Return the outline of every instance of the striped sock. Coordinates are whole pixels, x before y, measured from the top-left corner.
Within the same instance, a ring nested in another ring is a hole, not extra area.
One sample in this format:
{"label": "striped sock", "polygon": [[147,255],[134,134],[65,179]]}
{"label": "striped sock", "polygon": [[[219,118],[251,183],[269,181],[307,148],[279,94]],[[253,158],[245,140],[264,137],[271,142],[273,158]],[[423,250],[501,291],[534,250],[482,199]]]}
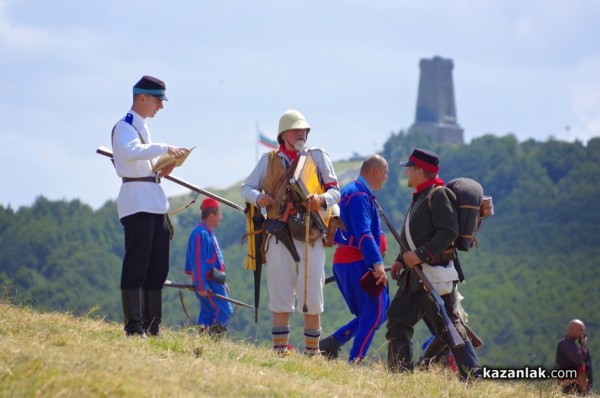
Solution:
{"label": "striped sock", "polygon": [[321,329],[316,330],[310,329],[304,329],[305,343],[305,347],[304,354],[311,356],[320,354],[319,347],[319,342],[321,333]]}
{"label": "striped sock", "polygon": [[289,340],[290,326],[278,326],[276,327],[272,327],[273,347],[274,351],[278,353],[288,353],[288,348],[287,348]]}

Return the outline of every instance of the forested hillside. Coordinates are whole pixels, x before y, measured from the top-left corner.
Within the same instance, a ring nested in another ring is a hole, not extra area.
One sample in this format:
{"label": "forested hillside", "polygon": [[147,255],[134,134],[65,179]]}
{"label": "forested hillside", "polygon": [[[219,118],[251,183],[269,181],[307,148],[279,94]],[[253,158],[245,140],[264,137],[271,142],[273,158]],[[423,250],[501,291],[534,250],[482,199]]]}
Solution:
{"label": "forested hillside", "polygon": [[[399,230],[411,196],[398,162],[405,159],[414,146],[429,147],[441,155],[441,176],[446,181],[462,176],[477,179],[495,203],[495,216],[485,221],[478,236],[479,248],[460,255],[467,280],[460,288],[471,326],[486,342],[479,352],[483,363],[500,366],[552,365],[556,342],[565,332],[567,321],[580,317],[588,326],[592,355],[600,356],[600,309],[594,303],[600,302],[600,277],[597,272],[600,260],[600,212],[596,204],[600,202],[600,139],[593,139],[586,144],[555,141],[518,143],[514,136],[483,136],[466,145],[441,147],[413,134],[400,133],[391,135],[382,153],[390,164],[389,181],[377,195],[385,211]],[[5,298],[46,310],[67,310],[77,314],[88,314],[120,322],[121,316],[118,287],[123,246],[123,237],[114,202],[110,201],[96,211],[80,201],[51,201],[39,196],[32,206],[15,209],[0,206],[0,282]],[[228,281],[233,298],[253,304],[252,272],[244,270],[245,246],[240,242],[246,225],[242,212],[222,206],[224,218],[216,232],[228,265]],[[270,341],[270,315],[267,307],[268,295],[263,282],[259,323],[255,325],[253,311],[240,307],[232,317],[230,337],[268,345]],[[172,244],[170,280],[187,283],[183,270],[188,233],[198,221],[200,198],[194,205],[173,217],[176,231]],[[323,317],[323,335],[329,334],[350,317],[335,284],[325,286],[326,311]],[[173,327],[191,324],[180,306],[177,289],[165,289],[164,323]],[[183,292],[184,301],[193,323],[197,314],[197,302],[192,292]],[[385,356],[384,326],[378,333],[372,351],[372,357]],[[292,343],[298,346],[302,342],[300,322],[302,316],[293,316]],[[211,191],[242,205],[237,185],[226,191]],[[385,262],[392,263],[398,247],[388,233],[389,250]],[[171,198],[172,210],[187,203],[194,195]],[[420,326],[415,337],[418,345],[426,338],[425,329]],[[325,269],[331,274],[330,261]],[[391,295],[397,288],[390,284]]]}

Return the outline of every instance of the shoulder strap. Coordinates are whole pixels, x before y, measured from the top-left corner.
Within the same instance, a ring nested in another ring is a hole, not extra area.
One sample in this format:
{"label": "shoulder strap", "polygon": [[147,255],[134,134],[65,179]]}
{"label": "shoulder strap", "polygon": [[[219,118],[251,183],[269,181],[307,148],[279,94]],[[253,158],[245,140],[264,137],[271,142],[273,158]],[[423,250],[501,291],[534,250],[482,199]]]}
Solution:
{"label": "shoulder strap", "polygon": [[[284,182],[289,181],[289,177],[294,171],[298,163],[299,156],[290,163],[290,164],[283,175],[280,178],[278,182],[274,191],[274,193],[277,193],[281,187],[281,186]],[[278,151],[272,151],[269,155],[269,160],[271,161],[275,160],[276,161],[278,156],[277,155]]]}
{"label": "shoulder strap", "polygon": [[440,185],[442,186],[437,186],[435,187],[429,192],[427,197],[428,203],[429,208],[431,208],[431,199],[435,191],[442,188],[445,188],[446,194],[449,195],[449,199],[454,203],[456,204],[456,196],[454,192],[449,188],[445,185]]}
{"label": "shoulder strap", "polygon": [[[135,129],[138,134],[139,137],[142,144],[146,144],[139,130],[134,126],[133,121],[133,116],[131,113],[127,113],[127,114],[123,121],[127,122],[130,125]],[[116,128],[116,126],[120,121],[114,125],[114,126],[112,130],[111,137],[111,145],[112,147],[114,137],[114,133]],[[154,167],[154,163],[149,158],[150,167],[151,165],[151,171]]]}

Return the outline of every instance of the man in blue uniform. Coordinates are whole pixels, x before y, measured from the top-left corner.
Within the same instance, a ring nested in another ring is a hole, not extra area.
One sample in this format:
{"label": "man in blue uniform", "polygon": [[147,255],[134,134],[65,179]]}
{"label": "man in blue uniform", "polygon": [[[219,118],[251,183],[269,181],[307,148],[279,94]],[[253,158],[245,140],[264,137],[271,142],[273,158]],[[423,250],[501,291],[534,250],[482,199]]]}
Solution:
{"label": "man in blue uniform", "polygon": [[[387,178],[388,168],[386,160],[378,155],[372,155],[363,162],[358,178],[344,187],[341,192],[340,209],[340,217],[343,222],[345,230],[338,229],[334,241],[337,246],[333,260],[333,273],[337,284],[354,318],[320,343],[320,349],[323,355],[331,359],[337,358],[342,345],[354,338],[348,362],[359,363],[366,355],[375,333],[386,319],[386,311],[389,305],[389,295],[386,287],[387,281],[383,263],[380,221],[374,199],[373,191],[381,189]],[[370,292],[361,285],[361,279],[368,273],[373,273]]]}
{"label": "man in blue uniform", "polygon": [[186,255],[185,273],[191,276],[192,282],[196,287],[196,294],[200,303],[200,310],[198,320],[200,331],[206,331],[219,335],[226,331],[228,322],[233,312],[232,306],[230,302],[215,297],[210,294],[215,293],[227,297],[228,287],[225,281],[225,266],[222,254],[213,230],[219,226],[222,217],[218,202],[211,198],[206,198],[201,205],[201,222],[194,228],[189,237]]}

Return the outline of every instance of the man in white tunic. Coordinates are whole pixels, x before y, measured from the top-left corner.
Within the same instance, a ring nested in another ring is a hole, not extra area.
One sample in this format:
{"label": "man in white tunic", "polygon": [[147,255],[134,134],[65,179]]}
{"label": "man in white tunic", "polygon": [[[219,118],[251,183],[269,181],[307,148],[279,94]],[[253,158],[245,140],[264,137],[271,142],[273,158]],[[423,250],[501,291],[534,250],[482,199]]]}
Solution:
{"label": "man in white tunic", "polygon": [[162,288],[169,272],[169,250],[170,230],[167,217],[169,206],[167,198],[160,185],[160,177],[167,175],[171,172],[174,166],[168,167],[157,173],[152,172],[154,162],[160,155],[167,154],[180,158],[185,154],[184,150],[162,143],[153,143],[145,118],[153,118],[159,110],[163,108],[163,101],[167,100],[165,93],[166,88],[164,82],[151,76],[144,76],[133,86],[133,105],[127,113],[114,127],[112,133],[112,143],[114,164],[118,175],[123,181],[117,200],[118,217],[124,228],[125,251],[120,283],[125,332],[127,336],[137,336],[146,337],[146,332],[153,336],[158,335],[162,314]]}

